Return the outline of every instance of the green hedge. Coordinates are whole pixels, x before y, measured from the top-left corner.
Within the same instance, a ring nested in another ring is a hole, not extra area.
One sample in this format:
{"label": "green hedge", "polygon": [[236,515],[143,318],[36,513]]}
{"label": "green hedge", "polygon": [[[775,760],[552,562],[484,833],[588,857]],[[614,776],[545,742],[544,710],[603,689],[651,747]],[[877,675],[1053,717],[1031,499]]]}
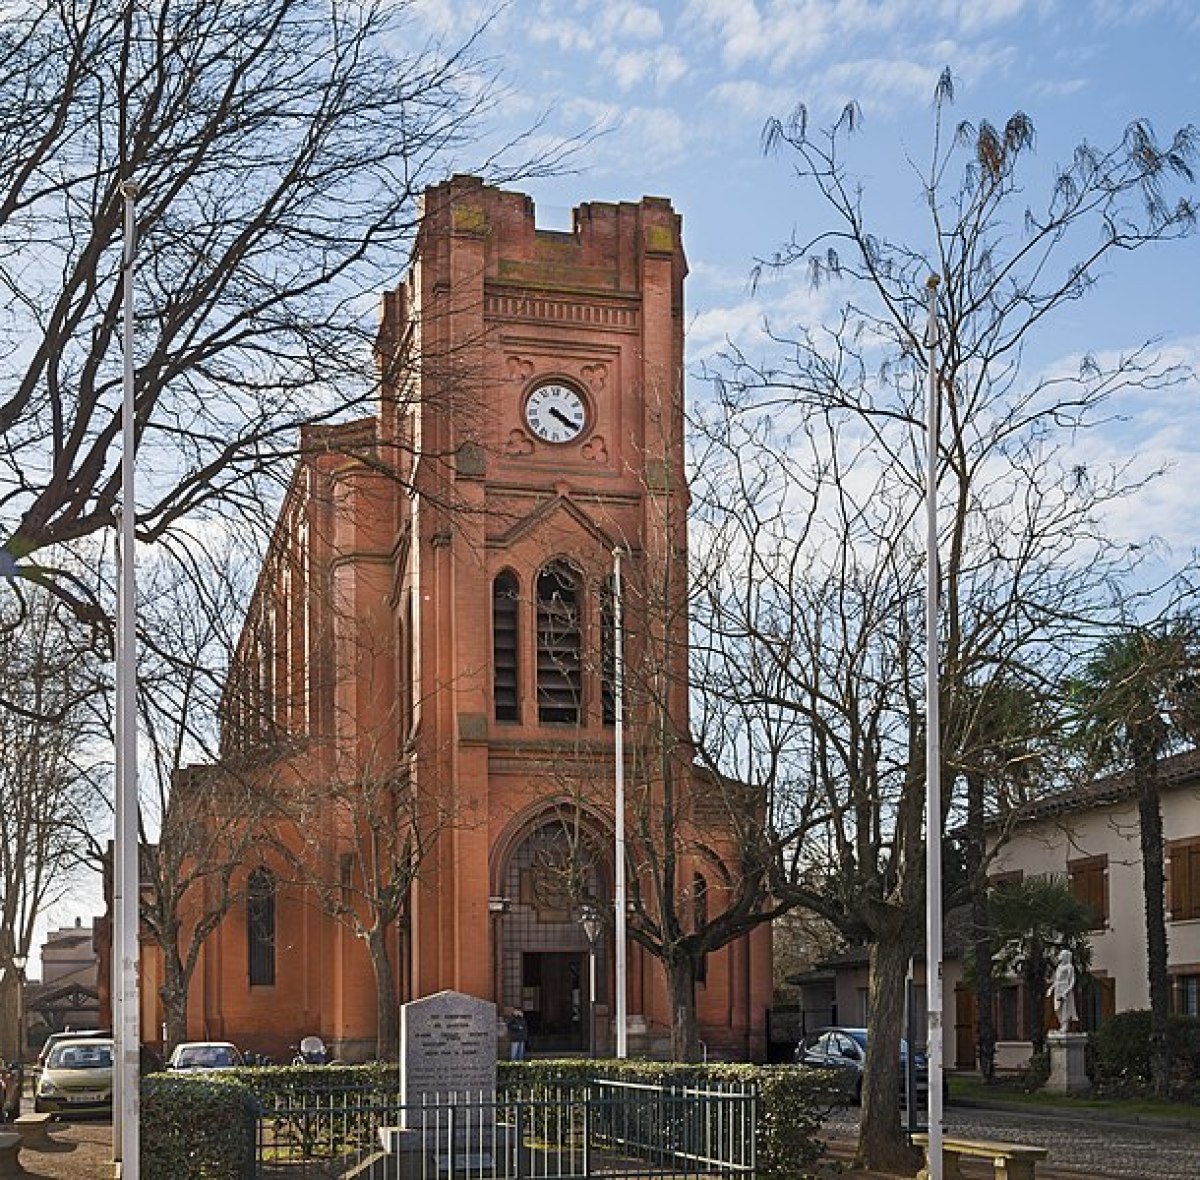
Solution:
{"label": "green hedge", "polygon": [[[347,1089],[369,1100],[395,1101],[397,1084],[396,1065],[375,1064],[358,1066],[252,1067],[200,1075],[153,1075],[143,1080],[143,1172],[146,1180],[239,1180],[253,1176],[255,1116],[260,1107],[271,1108],[274,1096],[287,1097]],[[808,1175],[822,1151],[820,1124],[830,1108],[845,1101],[827,1073],[790,1066],[760,1066],[716,1063],[709,1065],[585,1059],[555,1059],[498,1063],[498,1090],[536,1092],[540,1088],[575,1083],[582,1085],[596,1078],[660,1085],[735,1085],[756,1087],[759,1097],[757,1132],[757,1176],[773,1180],[793,1180]],[[336,1119],[341,1135],[352,1130],[344,1116]]]}
{"label": "green hedge", "polygon": [[140,1145],[144,1180],[249,1180],[255,1176],[255,1122],[257,1102],[252,1088],[226,1075],[178,1076],[163,1073],[142,1079]]}
{"label": "green hedge", "polygon": [[[274,1096],[291,1098],[323,1094],[343,1088],[370,1099],[395,1100],[397,1067],[378,1064],[359,1066],[294,1066],[248,1067],[209,1073],[154,1074],[143,1079],[141,1089],[142,1113],[141,1142],[144,1180],[247,1180],[255,1175],[255,1121],[261,1106],[271,1106]],[[345,1117],[337,1120],[343,1132],[353,1130]],[[316,1120],[309,1121],[319,1131]]]}
{"label": "green hedge", "polygon": [[[1093,1082],[1102,1089],[1141,1090],[1149,1085],[1151,1076],[1150,1046],[1151,1014],[1148,1010],[1131,1010],[1118,1013],[1090,1035],[1089,1052]],[[1190,1096],[1200,1091],[1200,1018],[1173,1014],[1168,1021],[1168,1043],[1172,1062],[1171,1087],[1176,1096]]]}
{"label": "green hedge", "polygon": [[757,1176],[786,1180],[811,1175],[811,1165],[822,1155],[821,1123],[830,1110],[846,1101],[828,1073],[795,1066],[764,1066],[718,1063],[699,1065],[630,1060],[551,1059],[498,1063],[498,1084],[501,1089],[536,1090],[540,1087],[575,1082],[582,1084],[594,1078],[663,1085],[729,1084],[756,1086],[759,1096],[757,1136]]}

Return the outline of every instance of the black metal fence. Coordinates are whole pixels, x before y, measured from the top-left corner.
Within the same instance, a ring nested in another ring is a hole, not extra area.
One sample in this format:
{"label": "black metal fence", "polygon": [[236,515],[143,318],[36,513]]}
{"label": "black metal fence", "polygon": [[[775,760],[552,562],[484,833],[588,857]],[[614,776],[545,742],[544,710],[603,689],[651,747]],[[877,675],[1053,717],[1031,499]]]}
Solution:
{"label": "black metal fence", "polygon": [[604,1176],[663,1178],[754,1176],[758,1097],[754,1089],[734,1086],[660,1086],[599,1079],[585,1084],[568,1084],[490,1094],[439,1096],[437,1100],[406,1107],[371,1088],[336,1087],[262,1093],[257,1132],[258,1175],[263,1180],[310,1180],[350,1176],[363,1180],[527,1180],[583,1180]]}

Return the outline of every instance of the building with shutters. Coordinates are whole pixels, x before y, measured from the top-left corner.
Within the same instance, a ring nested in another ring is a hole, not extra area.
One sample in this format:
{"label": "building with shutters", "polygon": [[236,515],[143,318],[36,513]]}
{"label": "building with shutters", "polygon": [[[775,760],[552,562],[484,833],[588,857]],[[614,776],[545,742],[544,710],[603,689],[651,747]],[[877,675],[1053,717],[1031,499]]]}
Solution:
{"label": "building with shutters", "polygon": [[[1149,993],[1139,824],[1132,775],[1121,772],[1077,788],[1046,795],[1024,806],[992,863],[988,878],[994,884],[1045,874],[1064,875],[1076,895],[1094,910],[1091,978],[1081,980],[1075,996],[1081,1029],[1093,1030],[1116,1012],[1149,1008]],[[1159,766],[1165,842],[1167,936],[1173,1012],[1200,1016],[1200,752],[1191,751],[1163,759]],[[799,1007],[810,1028],[821,1023],[868,1024],[867,948],[849,947],[794,979]],[[948,1068],[969,1071],[976,1068],[977,1018],[975,990],[966,970],[965,952],[971,941],[968,907],[946,913],[943,1010],[946,1014],[945,1062]],[[1018,979],[1000,979],[996,983],[993,1014],[997,1038],[997,1069],[1014,1070],[1026,1065],[1031,1054],[1029,997]],[[914,1025],[918,1041],[925,1032],[925,962],[919,952],[914,964]],[[1039,995],[1044,1029],[1055,1027],[1049,999]]]}

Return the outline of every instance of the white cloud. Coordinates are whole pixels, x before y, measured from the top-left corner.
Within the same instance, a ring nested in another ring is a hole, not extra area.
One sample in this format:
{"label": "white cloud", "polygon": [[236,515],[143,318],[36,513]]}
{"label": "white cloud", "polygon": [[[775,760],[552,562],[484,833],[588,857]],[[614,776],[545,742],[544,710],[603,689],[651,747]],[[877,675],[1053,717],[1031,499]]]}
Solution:
{"label": "white cloud", "polygon": [[643,41],[656,41],[663,36],[663,25],[660,15],[654,8],[628,0],[617,0],[602,6],[602,27],[607,38],[621,38]]}
{"label": "white cloud", "polygon": [[757,80],[744,79],[721,82],[710,91],[710,98],[718,105],[737,114],[761,119],[773,115],[780,115],[788,110],[795,102],[795,95],[791,88],[768,86]]}
{"label": "white cloud", "polygon": [[[731,342],[748,355],[759,353],[778,353],[778,346],[769,343],[766,325],[770,324],[775,331],[787,335],[828,322],[840,296],[835,286],[814,287],[804,274],[804,268],[797,267],[778,280],[767,279],[754,293],[749,290],[748,275],[744,271],[739,277],[740,298],[736,301],[702,310],[690,321],[687,328],[687,349],[690,363],[709,362]],[[734,287],[733,276],[725,275],[724,285],[728,290]]]}
{"label": "white cloud", "polygon": [[564,17],[554,17],[547,15],[541,15],[529,23],[527,30],[530,40],[538,44],[549,45],[560,52],[590,52],[596,47],[596,40],[594,26]]}
{"label": "white cloud", "polygon": [[561,110],[570,122],[582,124],[603,133],[591,143],[588,152],[589,173],[594,176],[615,175],[624,179],[636,175],[644,185],[654,182],[657,172],[674,166],[684,159],[693,129],[677,110],[668,106],[627,106],[581,98],[563,104]]}
{"label": "white cloud", "polygon": [[621,91],[626,92],[643,83],[650,83],[658,94],[663,93],[688,74],[687,63],[681,54],[672,47],[664,45],[648,50],[609,51],[602,56],[602,61]]}
{"label": "white cloud", "polygon": [[1055,81],[1047,80],[1037,83],[1034,88],[1034,92],[1040,97],[1055,98],[1062,98],[1079,92],[1087,87],[1090,83],[1084,78],[1072,78]]}
{"label": "white cloud", "polygon": [[848,101],[855,100],[866,110],[885,110],[893,108],[897,100],[918,102],[931,99],[942,67],[895,59],[864,59],[842,62],[823,72],[817,87],[825,96],[826,103],[839,109]]}
{"label": "white cloud", "polygon": [[1024,13],[1030,6],[1027,0],[958,0],[950,6],[956,11],[956,24],[962,32],[969,35],[993,28],[1013,21]]}
{"label": "white cloud", "polygon": [[[541,0],[533,15],[525,17],[526,30],[530,38],[537,43],[553,45],[560,52],[596,52],[606,47],[613,50],[630,43],[644,44],[660,41],[664,31],[661,17],[655,8],[630,0],[616,0],[606,3],[560,5],[553,0]],[[518,6],[513,12],[519,19],[526,6]]]}

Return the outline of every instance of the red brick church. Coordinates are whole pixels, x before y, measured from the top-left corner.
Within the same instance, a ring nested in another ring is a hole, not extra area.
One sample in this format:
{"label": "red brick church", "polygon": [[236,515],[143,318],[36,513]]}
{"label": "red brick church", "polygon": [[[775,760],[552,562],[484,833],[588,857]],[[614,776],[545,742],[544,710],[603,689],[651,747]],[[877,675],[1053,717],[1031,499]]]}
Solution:
{"label": "red brick church", "polygon": [[[230,1039],[278,1055],[305,1034],[319,1033],[347,1060],[371,1055],[376,1037],[375,982],[365,937],[330,915],[328,902],[353,894],[363,873],[362,838],[421,827],[410,853],[416,876],[384,948],[399,1002],[451,987],[527,1013],[531,1051],[611,1052],[615,961],[611,923],[599,937],[596,995],[589,996],[588,947],[577,900],[596,899],[612,913],[615,712],[614,550],[625,554],[626,663],[633,674],[656,640],[664,709],[676,733],[687,733],[686,486],[683,464],[683,289],[686,270],[679,217],[666,199],[580,205],[570,231],[538,229],[529,197],[459,176],[429,191],[407,281],[385,297],[377,346],[382,392],[373,418],[308,432],[250,608],[222,719],[227,757],[272,750],[259,773],[303,802],[279,841],[263,840],[246,866],[245,899],[207,941],[190,998],[189,1036]],[[713,1055],[761,1060],[771,982],[769,925],[707,956],[697,987],[698,1033]],[[632,939],[627,950],[631,1053],[661,1051],[671,1023],[664,971]],[[346,791],[402,776],[413,809],[374,828]],[[300,848],[331,882],[324,890],[298,884],[286,855]],[[648,695],[626,696],[631,774]],[[717,905],[716,889],[686,866],[679,879]]]}

